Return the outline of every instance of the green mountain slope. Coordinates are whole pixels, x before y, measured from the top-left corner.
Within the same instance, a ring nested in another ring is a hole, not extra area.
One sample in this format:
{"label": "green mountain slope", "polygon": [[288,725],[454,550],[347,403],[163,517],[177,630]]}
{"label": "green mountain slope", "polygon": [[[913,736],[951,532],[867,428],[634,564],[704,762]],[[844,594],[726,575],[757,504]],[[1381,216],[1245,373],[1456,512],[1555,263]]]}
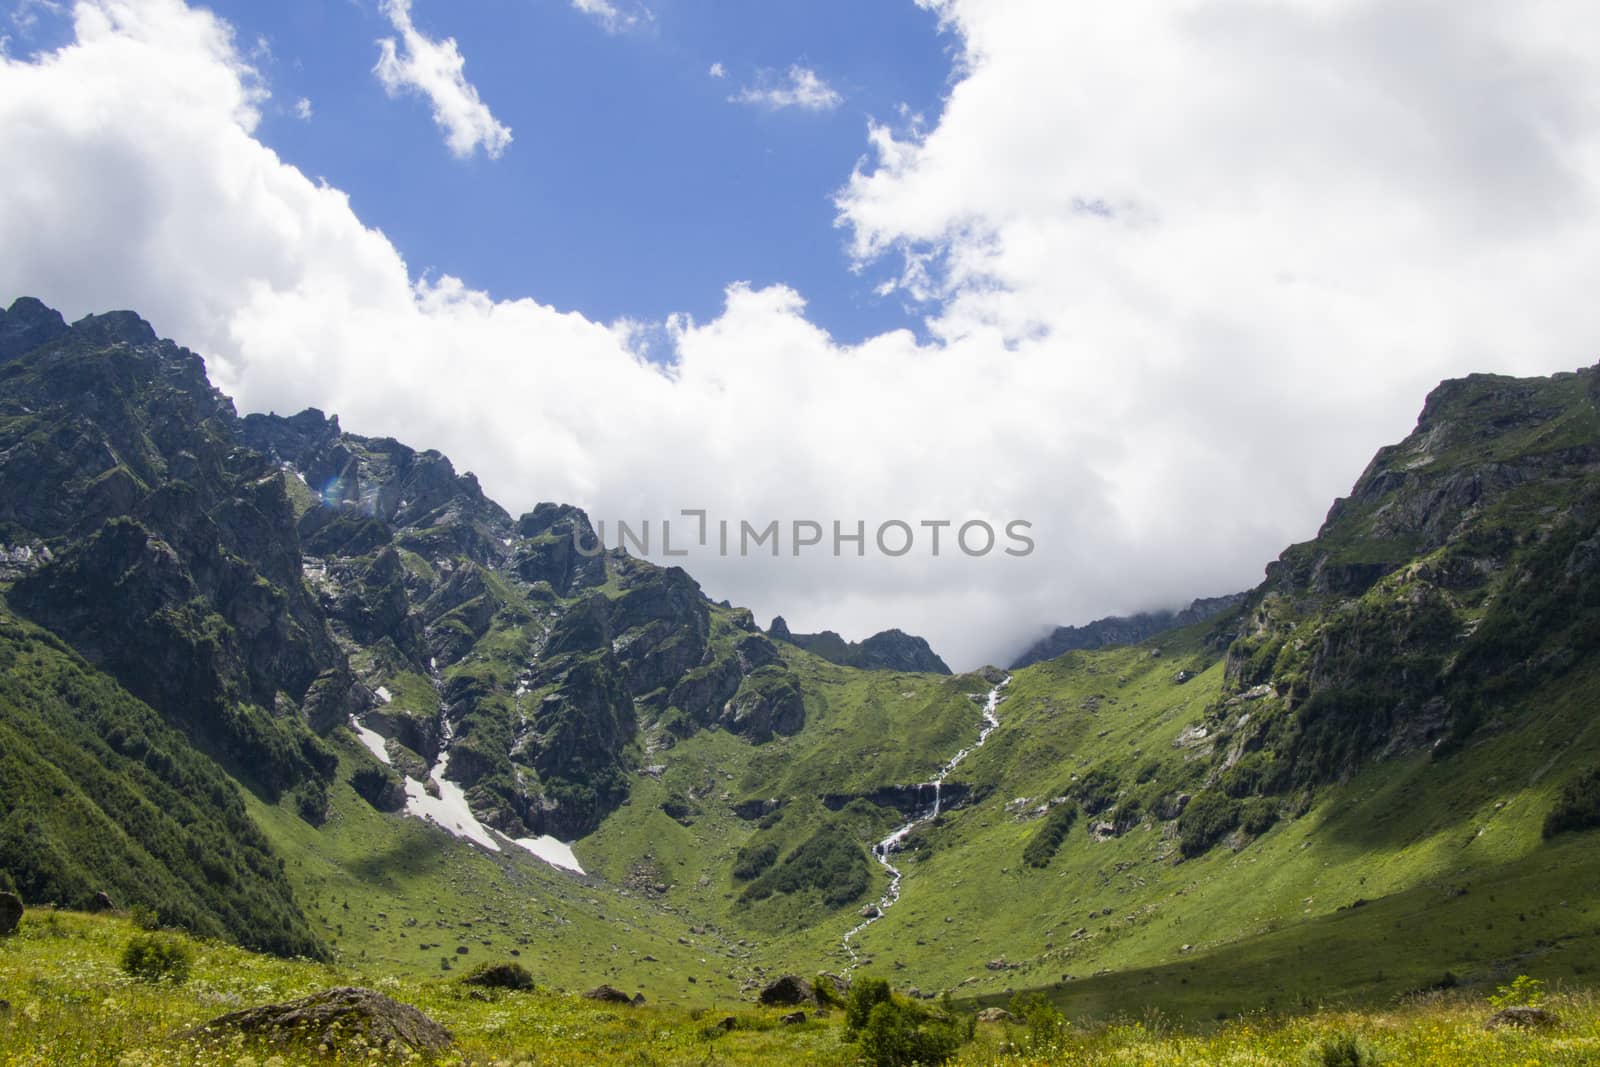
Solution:
{"label": "green mountain slope", "polygon": [[[33,899],[83,905],[98,891],[160,909],[169,922],[281,952],[321,953],[408,973],[454,970],[488,952],[515,954],[571,986],[605,979],[684,1003],[749,996],[774,974],[875,969],[920,993],[987,997],[1037,987],[1087,1013],[1137,997],[1191,1015],[1401,992],[1443,982],[1492,983],[1512,969],[1580,979],[1595,927],[1590,829],[1598,823],[1600,657],[1600,370],[1526,381],[1478,376],[1440,386],[1407,441],[1381,451],[1312,541],[1289,548],[1239,601],[1133,644],[1081,649],[1014,669],[947,676],[926,646],[896,633],[873,654],[761,632],[748,611],[710,601],[686,572],[603,551],[581,510],[548,502],[514,518],[440,454],[350,433],[322,412],[237,417],[198,361],[126,312],[66,324],[37,302],[19,301],[0,317],[0,588],[5,603],[0,874]],[[542,861],[570,842],[584,875]]]}

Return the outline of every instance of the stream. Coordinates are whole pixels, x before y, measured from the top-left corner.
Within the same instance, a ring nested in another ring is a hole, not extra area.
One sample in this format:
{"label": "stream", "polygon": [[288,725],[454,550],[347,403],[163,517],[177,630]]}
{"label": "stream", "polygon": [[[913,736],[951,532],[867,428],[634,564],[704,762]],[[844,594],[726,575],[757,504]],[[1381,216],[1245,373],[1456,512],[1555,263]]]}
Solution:
{"label": "stream", "polygon": [[975,743],[957,752],[932,779],[921,785],[933,789],[933,803],[930,810],[914,817],[897,828],[873,847],[873,855],[890,875],[889,887],[876,905],[876,913],[851,929],[844,935],[843,944],[852,961],[852,968],[859,957],[852,943],[857,935],[882,918],[899,899],[903,872],[892,862],[892,855],[899,851],[904,840],[917,828],[933,821],[941,813],[942,783],[972,752],[981,747],[1000,724],[997,714],[1002,689],[1012,680],[1007,676],[989,691],[983,709],[983,723]]}

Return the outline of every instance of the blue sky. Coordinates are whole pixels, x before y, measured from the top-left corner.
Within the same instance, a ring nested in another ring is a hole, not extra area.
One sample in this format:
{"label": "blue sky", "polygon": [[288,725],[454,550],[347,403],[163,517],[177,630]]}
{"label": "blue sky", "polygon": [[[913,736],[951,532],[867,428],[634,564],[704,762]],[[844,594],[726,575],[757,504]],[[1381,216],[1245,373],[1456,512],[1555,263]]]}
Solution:
{"label": "blue sky", "polygon": [[[813,319],[845,341],[916,322],[904,297],[873,295],[889,264],[852,274],[832,198],[866,149],[867,118],[899,123],[902,107],[936,115],[951,72],[950,39],[939,34],[935,16],[913,5],[885,0],[764,0],[760,3],[655,0],[649,19],[616,33],[563,0],[413,0],[414,25],[430,39],[454,38],[466,60],[465,76],[514,140],[499,158],[452,156],[420,97],[389,98],[372,74],[380,40],[396,32],[374,3],[296,0],[268,4],[223,0],[209,6],[229,21],[273,92],[256,134],[290,163],[348,193],[357,215],[393,240],[414,272],[449,273],[500,299],[528,295],[603,322],[628,317],[651,323],[684,311],[703,321],[720,312],[727,283],[789,284],[807,298]],[[831,110],[772,109],[728,100],[742,88],[798,64],[808,67],[844,98]],[[301,97],[312,105],[308,122],[294,113]],[[707,73],[720,62],[724,78]]]}

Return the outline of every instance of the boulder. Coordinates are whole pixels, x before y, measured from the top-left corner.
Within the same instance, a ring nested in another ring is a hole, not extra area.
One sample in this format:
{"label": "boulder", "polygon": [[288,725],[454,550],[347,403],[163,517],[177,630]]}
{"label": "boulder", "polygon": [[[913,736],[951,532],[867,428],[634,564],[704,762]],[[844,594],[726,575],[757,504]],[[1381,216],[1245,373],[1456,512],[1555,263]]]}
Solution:
{"label": "boulder", "polygon": [[0,936],[6,936],[11,934],[17,929],[24,912],[24,907],[20,897],[13,892],[0,892]]}
{"label": "boulder", "polygon": [[758,996],[759,1003],[768,1006],[796,1006],[804,1004],[812,1004],[816,1002],[815,993],[811,983],[798,976],[792,975],[785,975],[773,981],[761,990]]}
{"label": "boulder", "polygon": [[397,1052],[438,1053],[448,1048],[454,1039],[449,1031],[417,1009],[372,990],[342,986],[296,1000],[243,1010],[215,1018],[190,1032],[197,1037],[219,1037],[235,1033],[275,1043],[298,1042],[313,1046],[325,1045],[333,1055],[355,1047],[355,1041]]}
{"label": "boulder", "polygon": [[584,998],[604,1003],[628,1005],[633,1005],[633,998],[622,991],[608,984],[602,984],[582,994]]}
{"label": "boulder", "polygon": [[98,913],[111,912],[117,910],[112,899],[104,890],[96,893],[89,903],[87,910],[92,913]]}
{"label": "boulder", "polygon": [[1005,1009],[997,1007],[984,1008],[976,1014],[979,1022],[995,1023],[1000,1022],[1016,1022],[1016,1017]]}
{"label": "boulder", "polygon": [[1496,1029],[1507,1026],[1528,1029],[1538,1029],[1555,1027],[1561,1023],[1558,1015],[1542,1008],[1523,1006],[1514,1006],[1501,1009],[1491,1016],[1485,1025],[1487,1029]]}
{"label": "boulder", "polygon": [[807,1021],[807,1014],[803,1011],[796,1011],[784,1015],[780,1017],[780,1023],[786,1025],[793,1025],[802,1024]]}

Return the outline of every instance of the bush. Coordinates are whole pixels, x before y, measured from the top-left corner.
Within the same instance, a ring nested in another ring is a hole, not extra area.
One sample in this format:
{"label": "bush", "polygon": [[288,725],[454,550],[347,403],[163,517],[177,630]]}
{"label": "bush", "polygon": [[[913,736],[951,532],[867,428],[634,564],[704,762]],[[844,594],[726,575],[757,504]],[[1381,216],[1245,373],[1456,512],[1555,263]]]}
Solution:
{"label": "bush", "polygon": [[1275,801],[1265,798],[1255,798],[1245,802],[1241,811],[1240,822],[1241,828],[1253,836],[1259,836],[1271,828],[1279,818],[1278,806]]}
{"label": "bush", "polygon": [[1014,995],[1008,1010],[1027,1028],[1027,1045],[1031,1050],[1040,1051],[1053,1047],[1066,1037],[1069,1025],[1064,1015],[1040,992]]}
{"label": "bush", "polygon": [[1542,833],[1544,838],[1548,839],[1560,833],[1600,828],[1600,767],[1579,775],[1564,786],[1555,804],[1544,820]]}
{"label": "bush", "polygon": [[734,878],[740,881],[749,881],[761,875],[775,863],[779,854],[777,843],[767,842],[759,845],[749,845],[740,849],[736,856],[732,871]]}
{"label": "bush", "polygon": [[1520,975],[1509,984],[1498,987],[1496,992],[1488,998],[1491,1006],[1497,1009],[1512,1007],[1531,1007],[1539,1005],[1544,1000],[1544,983],[1527,975]]}
{"label": "bush", "polygon": [[186,945],[176,939],[148,933],[134,935],[125,948],[121,960],[122,970],[136,979],[148,982],[169,981],[180,984],[188,979],[193,956]]}
{"label": "bush", "polygon": [[864,1028],[874,1007],[891,999],[890,987],[887,981],[880,978],[864,977],[854,981],[847,996],[846,1007],[846,1034],[852,1036]]}
{"label": "bush", "polygon": [[1078,814],[1078,805],[1069,801],[1051,808],[1024,848],[1023,859],[1028,866],[1044,869],[1048,865],[1066,837]]}
{"label": "bush", "polygon": [[954,1022],[933,1018],[916,1006],[890,998],[876,1004],[871,1010],[859,1038],[861,1051],[865,1060],[877,1067],[905,1067],[940,1064],[952,1058],[961,1043],[960,1033]]}
{"label": "bush", "polygon": [[1322,1037],[1307,1047],[1304,1059],[1308,1067],[1374,1067],[1380,1062],[1376,1050],[1364,1039],[1358,1035],[1346,1032],[1339,1032]]}
{"label": "bush", "polygon": [[1240,804],[1218,792],[1208,791],[1197,794],[1185,808],[1178,822],[1181,852],[1184,857],[1191,858],[1202,855],[1238,825],[1240,816]]}
{"label": "bush", "polygon": [[1116,775],[1102,768],[1097,768],[1087,773],[1076,785],[1074,792],[1083,809],[1087,814],[1094,815],[1114,803],[1121,787]]}
{"label": "bush", "polygon": [[819,1005],[823,1007],[846,1007],[848,991],[839,979],[826,973],[818,973],[813,980],[813,991]]}
{"label": "bush", "polygon": [[838,908],[850,903],[866,891],[870,883],[870,867],[863,849],[851,839],[847,827],[834,825],[824,827],[784,858],[782,862],[748,885],[742,897],[748,901],[762,900],[776,893],[789,894],[817,890],[825,907]]}
{"label": "bush", "polygon": [[518,962],[482,963],[462,978],[464,984],[488,988],[494,988],[523,991],[534,989],[535,983],[532,974]]}

